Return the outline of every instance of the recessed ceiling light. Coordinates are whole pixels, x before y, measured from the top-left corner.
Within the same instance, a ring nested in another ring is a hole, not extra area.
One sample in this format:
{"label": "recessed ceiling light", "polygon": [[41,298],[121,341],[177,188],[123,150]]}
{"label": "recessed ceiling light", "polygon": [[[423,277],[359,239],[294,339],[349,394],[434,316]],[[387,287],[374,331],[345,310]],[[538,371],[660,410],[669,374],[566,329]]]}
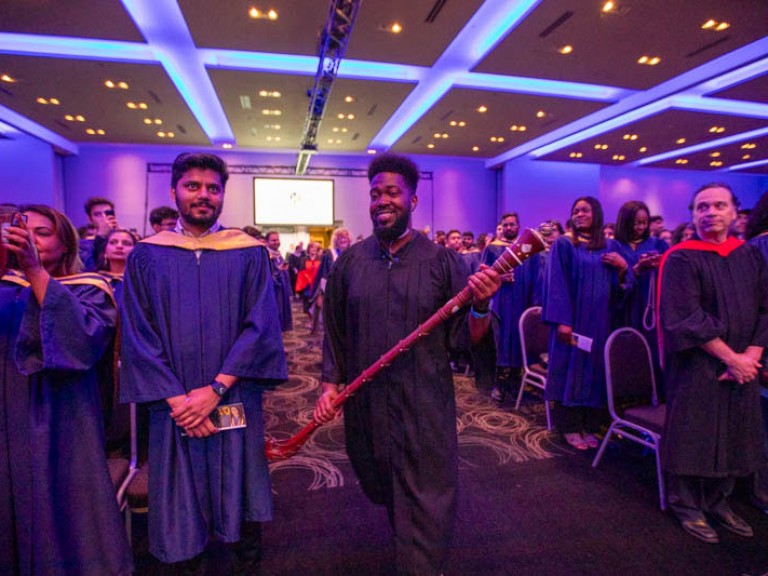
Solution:
{"label": "recessed ceiling light", "polygon": [[230,143],[224,143],[223,145],[222,143],[222,148],[227,149],[232,149],[233,145]]}
{"label": "recessed ceiling light", "polygon": [[627,140],[631,140],[633,141],[638,139],[638,135],[636,134],[624,134],[622,137],[622,139]]}
{"label": "recessed ceiling light", "polygon": [[472,151],[476,152],[480,150],[481,149],[477,146],[473,146],[472,149]]}
{"label": "recessed ceiling light", "polygon": [[754,143],[746,143],[741,146],[741,149],[752,149],[756,148],[756,144]]}
{"label": "recessed ceiling light", "polygon": [[369,154],[374,155],[376,154],[376,150],[372,149],[368,149],[367,152]]}
{"label": "recessed ceiling light", "polygon": [[573,52],[573,47],[570,45],[565,45],[558,48],[558,52],[561,54],[565,55],[569,54]]}
{"label": "recessed ceiling light", "polygon": [[749,154],[744,154],[742,157],[743,160],[747,160],[751,158],[751,155]]}
{"label": "recessed ceiling light", "polygon": [[85,117],[82,115],[76,115],[75,118],[78,122],[85,122]]}
{"label": "recessed ceiling light", "polygon": [[579,158],[583,157],[583,153],[579,152],[571,152],[569,155],[570,158]]}
{"label": "recessed ceiling light", "polygon": [[278,109],[262,109],[262,115],[273,116],[280,116],[282,115],[282,111]]}
{"label": "recessed ceiling light", "polygon": [[259,96],[263,98],[279,98],[283,95],[278,91],[274,91],[262,90],[260,91],[259,92]]}
{"label": "recessed ceiling light", "polygon": [[110,80],[106,80],[105,83],[104,83],[107,88],[113,88],[115,87],[115,83],[114,82]]}
{"label": "recessed ceiling light", "polygon": [[96,133],[94,129],[88,128],[87,130],[86,128],[86,133],[90,135],[95,135]]}
{"label": "recessed ceiling light", "polygon": [[722,31],[730,27],[730,23],[723,21],[724,22],[719,22],[713,19],[710,19],[700,26],[702,29],[716,31]]}
{"label": "recessed ceiling light", "polygon": [[344,99],[345,102],[347,103],[351,103],[355,101],[354,97],[350,96],[346,96]]}
{"label": "recessed ceiling light", "polygon": [[616,6],[615,2],[608,0],[603,4],[602,11],[604,13],[609,13],[615,10]]}
{"label": "recessed ceiling light", "polygon": [[396,22],[389,27],[390,32],[397,34],[401,33],[403,29],[402,25]]}
{"label": "recessed ceiling light", "polygon": [[347,117],[348,120],[353,120],[355,119],[355,115],[353,114],[348,114]]}
{"label": "recessed ceiling light", "polygon": [[675,161],[676,164],[680,164],[683,165],[688,163],[688,160],[683,158],[680,158]]}
{"label": "recessed ceiling light", "polygon": [[50,104],[55,105],[60,105],[60,101],[56,98],[50,98],[49,101]]}
{"label": "recessed ceiling light", "polygon": [[460,127],[464,127],[466,126],[466,122],[464,121],[459,121],[458,126]]}
{"label": "recessed ceiling light", "polygon": [[713,158],[717,158],[721,156],[721,153],[716,151],[709,154],[709,156]]}
{"label": "recessed ceiling light", "polygon": [[653,66],[659,64],[661,60],[661,58],[657,56],[652,56],[644,55],[637,59],[637,64]]}
{"label": "recessed ceiling light", "polygon": [[332,132],[338,132],[339,130],[339,128],[337,127],[333,127],[332,130]]}
{"label": "recessed ceiling light", "polygon": [[477,108],[477,112],[482,113],[483,113],[487,112],[488,108],[484,105],[481,105],[481,106]]}
{"label": "recessed ceiling light", "polygon": [[346,133],[348,132],[348,128],[344,127],[340,129],[342,133]]}
{"label": "recessed ceiling light", "polygon": [[338,139],[336,139],[335,143],[337,144],[341,144],[342,142],[342,140]]}
{"label": "recessed ceiling light", "polygon": [[721,133],[725,131],[725,127],[719,126],[712,126],[709,130],[710,133]]}
{"label": "recessed ceiling light", "polygon": [[644,146],[639,149],[640,154],[641,153],[644,153],[648,151],[647,147]]}
{"label": "recessed ceiling light", "polygon": [[102,129],[97,129],[96,132],[99,135],[105,135],[105,131]]}
{"label": "recessed ceiling light", "polygon": [[686,142],[686,138],[679,138],[676,140],[676,144],[684,144]]}
{"label": "recessed ceiling light", "polygon": [[457,121],[450,121],[449,124],[451,126],[457,126]]}
{"label": "recessed ceiling light", "polygon": [[608,149],[608,145],[606,144],[601,144],[599,143],[594,145],[594,149],[599,150],[604,150]]}
{"label": "recessed ceiling light", "polygon": [[504,137],[498,136],[494,136],[490,138],[491,143],[492,142],[498,143],[502,143],[505,141]]}
{"label": "recessed ceiling light", "polygon": [[538,112],[537,110],[536,117],[539,118],[543,118],[546,116],[546,112],[543,110],[539,110]]}
{"label": "recessed ceiling light", "polygon": [[41,97],[36,98],[36,102],[43,105],[47,105],[48,103],[48,102],[45,98]]}
{"label": "recessed ceiling light", "polygon": [[148,125],[152,124],[152,119],[150,118],[144,118],[143,122]]}
{"label": "recessed ceiling light", "polygon": [[523,132],[527,130],[527,127],[523,125],[517,126],[519,125],[513,125],[511,126],[510,127],[510,131],[516,132],[519,131]]}
{"label": "recessed ceiling light", "polygon": [[9,75],[10,74],[3,73],[5,74],[0,75],[0,81],[2,81],[10,83],[15,83],[17,80]]}
{"label": "recessed ceiling light", "polygon": [[434,147],[436,146],[432,143],[431,143],[427,145],[427,148],[432,149],[436,148]]}
{"label": "recessed ceiling light", "polygon": [[625,160],[625,156],[623,155],[616,154],[612,156],[612,159],[615,161],[620,161]]}
{"label": "recessed ceiling light", "polygon": [[718,167],[723,165],[723,162],[721,161],[712,161],[711,163],[710,161],[710,166],[714,167]]}
{"label": "recessed ceiling light", "polygon": [[248,12],[249,17],[253,19],[266,19],[274,21],[278,19],[278,12],[273,9],[266,11],[261,10],[255,7],[251,7]]}
{"label": "recessed ceiling light", "polygon": [[121,81],[117,84],[120,89],[126,90],[130,87],[129,86],[125,81]]}

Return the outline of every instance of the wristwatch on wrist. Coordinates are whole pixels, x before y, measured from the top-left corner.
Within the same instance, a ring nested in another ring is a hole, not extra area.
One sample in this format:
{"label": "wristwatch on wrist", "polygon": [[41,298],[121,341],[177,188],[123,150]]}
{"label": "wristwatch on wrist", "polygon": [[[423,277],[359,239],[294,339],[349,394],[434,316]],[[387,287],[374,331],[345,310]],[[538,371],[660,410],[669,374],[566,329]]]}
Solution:
{"label": "wristwatch on wrist", "polygon": [[214,380],[210,385],[213,390],[219,397],[223,397],[228,391],[228,387],[222,383],[216,380]]}

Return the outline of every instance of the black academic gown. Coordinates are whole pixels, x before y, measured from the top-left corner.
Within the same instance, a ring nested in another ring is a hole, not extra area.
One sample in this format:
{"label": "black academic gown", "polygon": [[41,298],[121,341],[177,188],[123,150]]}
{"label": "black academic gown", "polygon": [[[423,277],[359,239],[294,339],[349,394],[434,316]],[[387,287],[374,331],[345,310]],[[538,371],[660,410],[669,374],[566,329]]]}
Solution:
{"label": "black academic gown", "polygon": [[279,252],[269,250],[271,273],[274,284],[277,308],[281,326],[281,330],[285,332],[293,329],[292,312],[291,305],[293,289],[291,283],[288,269],[280,269],[285,262]]}
{"label": "black academic gown", "polygon": [[[458,454],[454,392],[447,348],[461,348],[467,338],[466,313],[461,313],[446,324],[442,324],[363,387],[345,405],[345,429],[348,454],[365,493],[374,503],[386,504],[394,530],[398,572],[424,574],[439,572],[450,544],[456,508]],[[412,240],[391,258],[373,236],[347,249],[335,263],[326,285],[323,381],[337,383],[348,383],[414,329],[466,285],[467,270],[459,255],[414,232]]]}
{"label": "black academic gown", "polygon": [[[763,437],[757,380],[741,385],[731,381],[718,381],[725,368],[724,364],[700,347],[718,336],[736,352],[743,352],[749,345],[768,346],[768,269],[759,251],[748,245],[740,245],[726,255],[691,248],[704,242],[689,241],[673,248],[662,263],[660,314],[665,355],[665,371],[667,390],[667,419],[661,451],[662,465],[671,474],[715,478],[743,476],[756,471],[764,459],[762,447]],[[729,242],[740,243],[732,238]]]}
{"label": "black academic gown", "polygon": [[[124,279],[124,300],[122,312],[122,348],[121,401],[150,403],[149,462],[149,551],[163,562],[176,562],[191,558],[203,551],[211,535],[225,542],[239,541],[241,522],[267,521],[272,517],[271,489],[265,455],[261,396],[264,389],[288,378],[267,252],[257,241],[237,230],[226,230],[196,240],[166,231],[139,242],[130,254]],[[241,378],[222,400],[222,404],[243,403],[248,427],[226,431],[201,439],[182,436],[182,429],[174,425],[166,399],[210,384],[219,372]]]}
{"label": "black academic gown", "polygon": [[42,305],[38,304],[25,278],[12,272],[0,281],[0,357],[3,363],[0,384],[0,574],[38,575],[105,575],[130,574],[133,568],[130,550],[119,513],[104,453],[104,429],[95,367],[114,338],[117,312],[105,281],[95,275],[80,275],[50,281]]}

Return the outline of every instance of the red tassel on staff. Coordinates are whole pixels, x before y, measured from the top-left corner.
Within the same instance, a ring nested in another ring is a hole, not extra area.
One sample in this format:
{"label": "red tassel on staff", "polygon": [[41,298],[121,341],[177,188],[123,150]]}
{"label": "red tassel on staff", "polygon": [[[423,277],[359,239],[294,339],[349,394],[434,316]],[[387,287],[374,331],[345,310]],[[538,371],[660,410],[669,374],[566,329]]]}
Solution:
{"label": "red tassel on staff", "polygon": [[[472,296],[470,287],[466,286],[435,313],[365,370],[337,396],[333,403],[333,408],[337,410],[364,384],[374,378],[378,373],[389,365],[401,354],[410,348],[420,338],[427,335],[436,327],[448,319],[471,301]],[[507,247],[500,257],[490,267],[500,274],[507,273],[533,255],[545,249],[545,243],[537,232],[531,229],[526,229],[516,242]],[[267,440],[265,450],[268,462],[285,460],[295,455],[321,425],[313,420],[291,438],[285,441],[279,442],[271,438]]]}

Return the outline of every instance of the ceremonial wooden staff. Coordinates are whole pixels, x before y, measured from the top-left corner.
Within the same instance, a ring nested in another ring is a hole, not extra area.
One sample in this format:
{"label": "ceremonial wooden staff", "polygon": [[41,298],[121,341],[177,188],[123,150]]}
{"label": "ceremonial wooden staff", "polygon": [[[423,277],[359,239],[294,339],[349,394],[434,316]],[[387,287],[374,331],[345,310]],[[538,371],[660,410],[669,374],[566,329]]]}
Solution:
{"label": "ceremonial wooden staff", "polygon": [[[389,365],[401,354],[409,349],[419,339],[429,334],[432,330],[472,301],[471,287],[466,286],[429,318],[366,369],[336,397],[332,404],[333,408],[337,410],[363,385],[373,379],[378,373]],[[507,273],[533,255],[545,249],[545,243],[537,232],[527,228],[514,243],[508,246],[491,267],[499,274]],[[313,419],[295,435],[287,440],[279,442],[271,438],[267,440],[265,450],[268,462],[285,460],[295,455],[321,425]]]}

